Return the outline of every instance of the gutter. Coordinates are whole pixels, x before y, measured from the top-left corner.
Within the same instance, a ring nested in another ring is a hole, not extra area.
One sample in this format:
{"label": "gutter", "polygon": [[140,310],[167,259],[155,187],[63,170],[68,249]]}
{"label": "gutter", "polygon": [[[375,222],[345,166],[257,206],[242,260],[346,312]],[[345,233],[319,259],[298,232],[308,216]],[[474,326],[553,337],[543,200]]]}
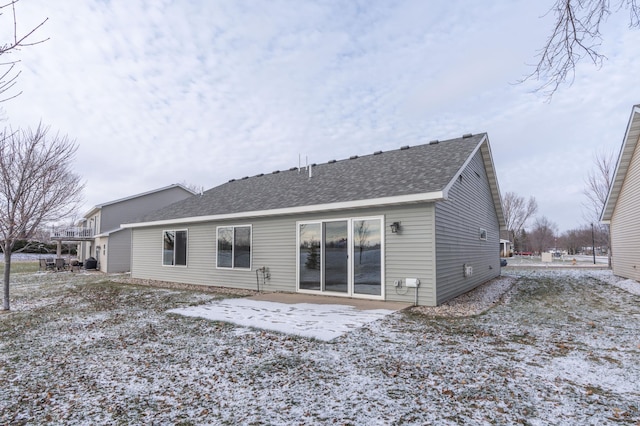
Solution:
{"label": "gutter", "polygon": [[387,206],[408,203],[431,202],[447,200],[448,190],[445,190],[426,193],[397,196],[363,200],[293,207],[287,208],[241,212],[224,214],[200,216],[152,221],[148,222],[130,223],[121,224],[121,228],[135,228],[189,223],[196,223],[227,220],[232,219],[252,218],[298,214],[349,209],[372,207]]}

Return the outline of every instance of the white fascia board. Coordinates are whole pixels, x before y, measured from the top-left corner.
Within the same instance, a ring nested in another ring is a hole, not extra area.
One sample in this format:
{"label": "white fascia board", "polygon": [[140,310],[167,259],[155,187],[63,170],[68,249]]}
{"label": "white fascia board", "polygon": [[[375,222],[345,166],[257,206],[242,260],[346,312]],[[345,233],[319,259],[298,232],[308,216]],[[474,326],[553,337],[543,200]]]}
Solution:
{"label": "white fascia board", "polygon": [[122,227],[114,229],[98,234],[92,236],[95,238],[102,237],[107,237],[116,232],[122,230]]}
{"label": "white fascia board", "polygon": [[606,224],[610,223],[611,218],[629,166],[636,148],[640,134],[640,105],[635,105],[632,109],[632,111],[625,133],[614,171],[612,183],[606,198],[604,206],[600,216],[600,222]]}
{"label": "white fascia board", "polygon": [[437,191],[435,192],[387,197],[372,199],[314,205],[277,209],[244,212],[216,215],[202,216],[137,223],[127,223],[119,225],[123,228],[132,228],[169,225],[217,221],[232,219],[250,218],[309,213],[324,211],[328,211],[372,207],[410,203],[436,201],[440,201],[445,199],[445,195],[444,191]]}
{"label": "white fascia board", "polygon": [[93,216],[99,212],[101,211],[101,206],[94,206],[93,208],[86,213],[83,217],[84,219],[88,220]]}

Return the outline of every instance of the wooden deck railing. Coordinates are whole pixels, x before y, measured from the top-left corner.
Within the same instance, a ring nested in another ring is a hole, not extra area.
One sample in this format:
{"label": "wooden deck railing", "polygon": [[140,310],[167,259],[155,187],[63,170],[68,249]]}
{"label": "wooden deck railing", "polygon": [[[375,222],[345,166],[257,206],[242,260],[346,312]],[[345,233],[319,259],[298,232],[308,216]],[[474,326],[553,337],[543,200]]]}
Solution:
{"label": "wooden deck railing", "polygon": [[94,234],[93,229],[89,228],[77,227],[65,227],[63,228],[52,228],[50,235],[51,239],[58,240],[85,240],[92,239]]}

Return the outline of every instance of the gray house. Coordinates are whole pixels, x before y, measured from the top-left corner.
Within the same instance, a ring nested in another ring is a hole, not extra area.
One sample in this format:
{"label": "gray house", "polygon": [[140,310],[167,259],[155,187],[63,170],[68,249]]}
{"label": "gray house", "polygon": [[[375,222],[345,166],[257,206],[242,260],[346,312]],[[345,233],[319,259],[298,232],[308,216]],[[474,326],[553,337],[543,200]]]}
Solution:
{"label": "gray house", "polygon": [[85,214],[80,225],[91,230],[92,239],[80,243],[78,249],[78,257],[83,260],[93,256],[98,262],[98,267],[101,271],[110,273],[125,272],[130,271],[131,247],[131,230],[119,227],[121,223],[131,221],[148,213],[196,194],[178,183],[169,186],[98,205]]}
{"label": "gray house", "polygon": [[132,277],[191,284],[339,296],[418,303],[422,305],[437,305],[500,275],[499,233],[505,226],[499,189],[487,135],[477,134],[451,140],[409,147],[336,161],[236,179],[149,214],[140,221],[122,225],[132,231]]}
{"label": "gray house", "polygon": [[640,254],[638,250],[640,246],[640,228],[639,224],[640,210],[640,104],[632,108],[631,116],[624,137],[610,189],[601,217],[602,222],[610,225],[610,239],[613,271],[615,275],[635,280],[640,282]]}

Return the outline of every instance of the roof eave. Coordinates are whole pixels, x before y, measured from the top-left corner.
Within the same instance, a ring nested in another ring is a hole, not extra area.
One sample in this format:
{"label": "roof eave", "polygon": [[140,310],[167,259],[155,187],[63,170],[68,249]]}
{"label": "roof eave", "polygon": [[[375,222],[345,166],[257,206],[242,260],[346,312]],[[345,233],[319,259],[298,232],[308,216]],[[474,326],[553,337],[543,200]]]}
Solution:
{"label": "roof eave", "polygon": [[435,191],[435,192],[412,194],[372,199],[341,202],[304,206],[300,206],[276,209],[243,212],[224,214],[190,217],[175,219],[160,220],[147,222],[121,224],[121,228],[138,228],[145,227],[207,222],[237,219],[253,218],[317,212],[384,206],[412,203],[443,201],[446,197],[445,191]]}
{"label": "roof eave", "polygon": [[640,137],[640,105],[635,105],[632,110],[621,148],[619,154],[615,169],[611,186],[600,217],[600,222],[605,223],[610,223],[620,191]]}

